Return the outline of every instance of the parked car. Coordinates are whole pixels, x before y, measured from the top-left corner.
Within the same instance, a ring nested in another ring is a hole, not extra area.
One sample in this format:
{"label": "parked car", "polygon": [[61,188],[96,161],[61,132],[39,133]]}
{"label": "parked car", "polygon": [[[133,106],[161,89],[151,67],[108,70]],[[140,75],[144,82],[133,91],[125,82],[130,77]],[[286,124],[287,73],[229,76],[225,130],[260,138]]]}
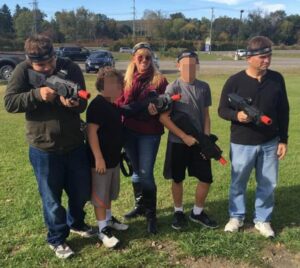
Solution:
{"label": "parked car", "polygon": [[120,47],[119,52],[122,53],[130,53],[131,54],[133,50],[129,47]]}
{"label": "parked car", "polygon": [[22,52],[1,52],[0,55],[0,79],[7,80],[11,77],[13,71],[17,64],[25,60],[25,54]]}
{"label": "parked car", "polygon": [[90,54],[90,52],[87,48],[76,46],[65,46],[61,47],[60,46],[57,50],[56,48],[56,55],[60,57],[63,57],[71,59],[73,61],[85,61]]}
{"label": "parked car", "polygon": [[91,71],[97,71],[101,68],[107,66],[114,66],[115,64],[115,62],[112,53],[108,51],[103,50],[99,50],[99,51],[92,52],[85,62],[85,70],[88,74]]}
{"label": "parked car", "polygon": [[247,52],[245,49],[237,49],[235,53],[236,53],[237,56],[241,58],[246,56]]}

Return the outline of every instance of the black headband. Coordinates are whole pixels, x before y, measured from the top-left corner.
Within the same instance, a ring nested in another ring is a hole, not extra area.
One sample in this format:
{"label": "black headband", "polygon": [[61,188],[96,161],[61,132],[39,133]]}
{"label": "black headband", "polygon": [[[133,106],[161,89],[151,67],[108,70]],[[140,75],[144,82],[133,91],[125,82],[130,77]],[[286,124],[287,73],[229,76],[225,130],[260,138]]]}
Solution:
{"label": "black headband", "polygon": [[149,44],[145,43],[141,43],[139,44],[138,44],[133,47],[132,54],[133,55],[135,54],[137,50],[144,48],[150,50],[152,53],[152,50]]}
{"label": "black headband", "polygon": [[250,57],[251,56],[259,55],[270,54],[272,53],[272,51],[271,47],[263,47],[265,48],[253,49],[248,49],[246,53],[246,56]]}
{"label": "black headband", "polygon": [[55,54],[53,47],[51,48],[43,54],[42,55],[40,54],[26,54],[26,58],[32,61],[33,62],[39,62],[47,60],[53,57]]}
{"label": "black headband", "polygon": [[196,58],[198,64],[199,61],[198,56],[195,52],[191,51],[184,51],[180,53],[177,58],[177,62],[178,62],[183,58],[187,57],[191,57]]}

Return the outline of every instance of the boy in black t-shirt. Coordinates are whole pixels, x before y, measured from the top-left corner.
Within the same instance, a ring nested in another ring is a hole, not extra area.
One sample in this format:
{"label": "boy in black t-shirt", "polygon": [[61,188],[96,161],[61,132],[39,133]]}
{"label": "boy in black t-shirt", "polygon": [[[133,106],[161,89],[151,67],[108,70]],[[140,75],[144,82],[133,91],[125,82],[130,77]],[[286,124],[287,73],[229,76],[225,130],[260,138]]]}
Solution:
{"label": "boy in black t-shirt", "polygon": [[123,81],[123,75],[112,67],[107,67],[100,70],[97,76],[96,87],[100,94],[94,98],[87,109],[87,129],[92,169],[92,195],[91,200],[94,206],[95,213],[99,228],[99,238],[107,248],[115,248],[120,242],[112,233],[112,229],[121,230],[127,230],[129,226],[119,222],[111,213],[111,201],[117,199],[120,187],[120,154],[122,146],[122,128],[121,115],[118,109],[113,102],[119,97],[122,91]]}

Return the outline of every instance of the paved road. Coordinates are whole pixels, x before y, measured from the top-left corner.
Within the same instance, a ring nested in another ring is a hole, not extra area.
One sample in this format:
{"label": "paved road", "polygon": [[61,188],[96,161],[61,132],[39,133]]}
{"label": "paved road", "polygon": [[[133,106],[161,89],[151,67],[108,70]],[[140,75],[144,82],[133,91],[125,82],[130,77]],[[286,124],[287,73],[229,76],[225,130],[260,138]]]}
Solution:
{"label": "paved road", "polygon": [[[241,70],[247,66],[246,61],[244,60],[233,61],[227,60],[205,61],[200,61],[200,72],[206,74],[210,73],[217,69],[219,74],[224,74],[233,73],[237,71]],[[300,58],[275,58],[275,56],[272,60],[271,69],[282,71],[289,69],[300,69]],[[177,72],[175,59],[174,61],[167,60],[165,61],[160,61],[160,71],[165,74],[175,73]],[[116,61],[116,66],[115,66],[118,70],[125,71],[128,65],[128,61]],[[83,69],[84,65],[80,63],[81,68]]]}

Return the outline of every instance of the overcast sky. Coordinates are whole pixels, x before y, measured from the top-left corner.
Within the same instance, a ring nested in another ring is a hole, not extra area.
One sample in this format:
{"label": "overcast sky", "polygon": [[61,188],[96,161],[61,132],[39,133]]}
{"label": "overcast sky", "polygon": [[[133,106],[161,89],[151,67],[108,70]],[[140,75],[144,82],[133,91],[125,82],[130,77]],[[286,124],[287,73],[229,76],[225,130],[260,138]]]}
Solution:
{"label": "overcast sky", "polygon": [[[248,13],[254,10],[260,9],[266,12],[270,12],[278,10],[283,10],[288,14],[300,14],[300,0],[259,0],[255,1],[239,0],[135,0],[136,18],[138,19],[142,17],[145,9],[156,10],[154,11],[160,10],[163,14],[167,16],[172,13],[181,12],[188,18],[196,18],[200,19],[203,17],[211,18],[213,8],[214,19],[215,18],[222,16],[234,17],[239,18],[242,10],[244,9],[243,18],[247,17]],[[82,6],[92,12],[104,14],[110,18],[113,18],[117,20],[128,20],[133,18],[133,5],[134,0],[87,0],[65,0],[61,1],[55,0],[38,0],[38,7],[46,14],[48,19],[52,18],[56,11],[67,10],[67,11],[74,10]],[[16,4],[32,9],[32,4],[33,0],[0,0],[0,7],[4,4],[8,5],[13,14]]]}

